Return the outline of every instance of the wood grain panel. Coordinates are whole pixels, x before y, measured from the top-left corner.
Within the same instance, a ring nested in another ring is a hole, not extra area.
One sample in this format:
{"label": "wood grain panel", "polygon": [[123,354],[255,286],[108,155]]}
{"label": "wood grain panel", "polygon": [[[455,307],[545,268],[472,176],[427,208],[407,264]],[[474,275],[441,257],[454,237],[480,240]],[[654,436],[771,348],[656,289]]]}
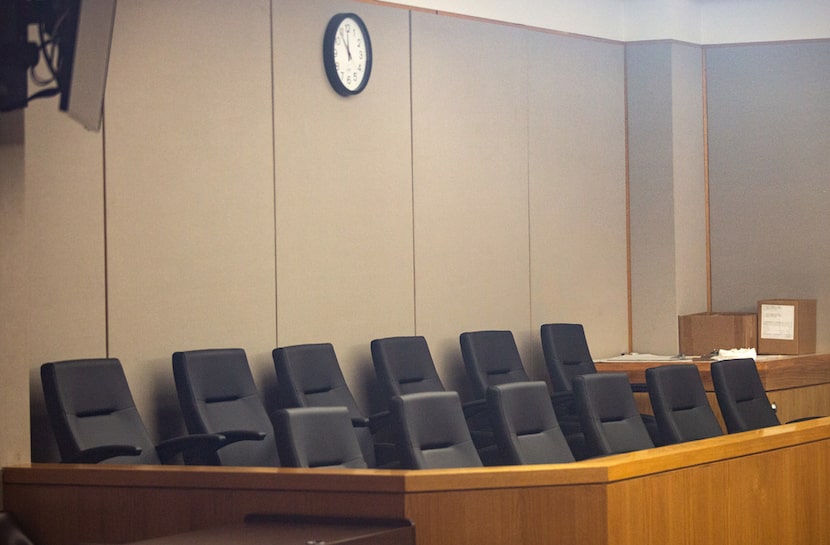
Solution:
{"label": "wood grain panel", "polygon": [[30,465],[3,469],[5,505],[41,545],[74,545],[81,542],[118,543],[237,522],[250,513],[412,520],[418,545],[501,543],[558,543],[588,545],[657,545],[786,543],[790,545],[828,545],[830,505],[830,417],[710,439],[569,464],[420,471],[384,470],[310,470],[271,468],[171,467]]}
{"label": "wood grain panel", "polygon": [[606,523],[601,515],[607,509],[603,485],[573,485],[561,487],[539,487],[473,490],[446,493],[434,492],[408,495],[406,502],[406,517],[414,521],[431,521],[428,525],[415,523],[418,543],[448,544],[453,543],[512,543],[605,543],[607,538]]}

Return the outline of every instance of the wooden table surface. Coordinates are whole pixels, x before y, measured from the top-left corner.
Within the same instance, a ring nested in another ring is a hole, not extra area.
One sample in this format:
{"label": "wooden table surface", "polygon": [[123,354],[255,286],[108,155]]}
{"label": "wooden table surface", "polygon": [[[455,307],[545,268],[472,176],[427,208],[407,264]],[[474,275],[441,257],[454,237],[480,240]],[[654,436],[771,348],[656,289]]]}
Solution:
{"label": "wooden table surface", "polygon": [[[808,354],[792,356],[758,356],[756,362],[761,379],[767,392],[830,383],[830,354]],[[595,361],[596,369],[601,372],[626,372],[632,383],[645,383],[645,370],[652,367],[684,363],[694,363],[700,372],[705,388],[708,392],[714,392],[710,370],[711,360],[683,359],[649,360],[616,360],[610,359]]]}

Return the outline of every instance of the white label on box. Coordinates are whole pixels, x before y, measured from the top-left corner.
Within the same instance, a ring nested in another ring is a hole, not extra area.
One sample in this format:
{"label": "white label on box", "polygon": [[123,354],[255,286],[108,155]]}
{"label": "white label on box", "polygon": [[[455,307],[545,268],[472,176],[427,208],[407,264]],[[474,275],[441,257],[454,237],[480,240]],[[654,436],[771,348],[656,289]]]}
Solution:
{"label": "white label on box", "polygon": [[781,305],[761,304],[761,332],[760,336],[762,339],[793,340],[795,329],[795,306],[791,305]]}

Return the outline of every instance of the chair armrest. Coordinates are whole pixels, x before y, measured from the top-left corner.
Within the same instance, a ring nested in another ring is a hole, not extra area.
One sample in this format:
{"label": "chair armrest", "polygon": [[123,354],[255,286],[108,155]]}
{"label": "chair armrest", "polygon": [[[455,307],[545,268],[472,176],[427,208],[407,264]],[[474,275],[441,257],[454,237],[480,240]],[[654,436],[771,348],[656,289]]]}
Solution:
{"label": "chair armrest", "polygon": [[632,382],[631,387],[632,392],[639,393],[646,393],[648,392],[648,388],[646,383],[633,383]]}
{"label": "chair armrest", "polygon": [[368,426],[372,435],[383,429],[387,428],[392,424],[391,412],[387,410],[371,415],[368,419]]}
{"label": "chair armrest", "polygon": [[169,439],[162,442],[155,446],[159,458],[162,464],[166,464],[172,461],[178,455],[187,452],[200,459],[206,459],[205,454],[211,454],[226,444],[226,436],[219,434],[193,434]]}
{"label": "chair armrest", "polygon": [[558,419],[563,418],[575,417],[578,413],[573,392],[566,391],[568,392],[555,392],[550,396],[553,407]]}
{"label": "chair armrest", "polygon": [[479,414],[486,413],[488,407],[485,399],[477,399],[462,403],[462,409],[465,419],[469,419],[479,415]]}
{"label": "chair armrest", "polygon": [[132,445],[105,445],[83,450],[70,459],[63,461],[66,463],[77,463],[94,464],[112,458],[122,456],[137,456],[141,454],[142,448]]}
{"label": "chair armrest", "polygon": [[267,433],[255,430],[225,430],[218,434],[224,437],[224,441],[221,446],[223,447],[236,442],[243,441],[260,441],[265,439]]}

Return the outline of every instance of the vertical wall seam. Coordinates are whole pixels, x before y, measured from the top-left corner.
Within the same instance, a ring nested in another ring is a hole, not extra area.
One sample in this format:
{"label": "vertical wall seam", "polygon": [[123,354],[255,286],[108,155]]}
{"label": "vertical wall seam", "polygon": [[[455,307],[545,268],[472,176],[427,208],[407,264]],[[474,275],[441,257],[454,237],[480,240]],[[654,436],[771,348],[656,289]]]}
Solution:
{"label": "vertical wall seam", "polygon": [[706,290],[707,312],[713,312],[712,297],[712,273],[711,250],[710,205],[709,149],[708,126],[708,90],[706,55],[706,48],[702,46],[701,51],[702,106],[703,136],[704,198],[705,249],[706,273]]}
{"label": "vertical wall seam", "polygon": [[272,141],[271,149],[272,153],[272,192],[273,208],[272,212],[273,216],[274,272],[274,293],[275,297],[274,301],[275,305],[274,310],[275,323],[274,338],[274,346],[279,346],[279,316],[277,266],[278,257],[277,246],[277,206],[276,187],[277,183],[276,166],[276,102],[274,97],[275,83],[274,22],[274,13],[273,4],[274,0],[269,1],[269,30],[271,93]]}
{"label": "vertical wall seam", "polygon": [[106,121],[105,116],[102,112],[101,150],[102,148],[102,191],[103,233],[104,301],[104,325],[105,347],[105,357],[110,358],[110,334],[109,275],[108,228],[107,187],[107,165],[106,142]]}
{"label": "vertical wall seam", "polygon": [[623,68],[623,88],[625,137],[624,142],[625,166],[625,212],[626,234],[626,265],[627,301],[628,352],[633,352],[633,309],[632,286],[632,261],[631,238],[631,213],[630,209],[631,203],[630,170],[630,137],[629,114],[628,81],[628,67],[627,46],[623,45],[623,52],[624,59]]}
{"label": "vertical wall seam", "polygon": [[[531,92],[530,88],[531,84],[530,71],[531,56],[530,52],[531,46],[530,37],[525,34],[525,100],[526,144],[526,178],[527,200],[527,221],[528,243],[528,309],[529,313],[528,318],[529,330],[532,336],[534,331],[533,316],[533,272],[532,265],[533,261],[532,242],[533,235],[532,226],[532,200],[531,193],[532,189],[531,160]],[[532,356],[536,351],[536,343],[533,343]]]}
{"label": "vertical wall seam", "polygon": [[416,267],[417,263],[416,242],[416,222],[415,181],[414,126],[414,104],[413,81],[413,68],[412,11],[408,10],[409,60],[409,72],[410,144],[410,175],[411,209],[412,263],[412,278],[413,324],[413,334],[418,334],[417,292],[417,284]]}

